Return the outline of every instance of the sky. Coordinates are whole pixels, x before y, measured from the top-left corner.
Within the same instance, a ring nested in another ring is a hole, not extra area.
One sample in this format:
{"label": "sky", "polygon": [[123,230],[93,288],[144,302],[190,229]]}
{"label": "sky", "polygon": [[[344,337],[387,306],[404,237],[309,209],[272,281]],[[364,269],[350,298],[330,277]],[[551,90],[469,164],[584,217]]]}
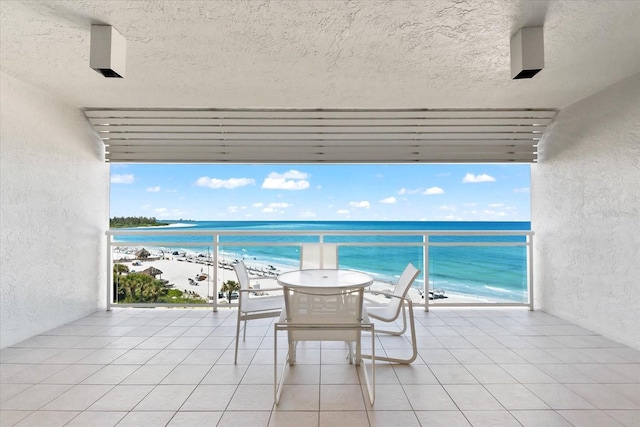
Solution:
{"label": "sky", "polygon": [[353,221],[530,221],[530,164],[333,164],[329,165],[307,164],[111,164],[111,216],[139,216],[154,217],[159,220],[270,221],[346,220]]}

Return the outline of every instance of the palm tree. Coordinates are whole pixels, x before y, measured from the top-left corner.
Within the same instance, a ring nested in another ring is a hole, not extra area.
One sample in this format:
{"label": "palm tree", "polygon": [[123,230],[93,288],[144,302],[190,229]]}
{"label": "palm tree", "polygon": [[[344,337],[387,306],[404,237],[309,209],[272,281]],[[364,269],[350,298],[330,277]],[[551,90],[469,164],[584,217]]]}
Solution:
{"label": "palm tree", "polygon": [[120,279],[118,290],[119,292],[124,294],[125,298],[123,302],[127,303],[138,302],[151,302],[155,301],[155,296],[159,293],[153,283],[156,280],[152,277],[146,274],[140,273],[130,273]]}
{"label": "palm tree", "polygon": [[130,270],[128,266],[124,264],[116,263],[113,266],[113,298],[117,301],[117,297],[121,294],[120,289],[120,282],[122,274],[128,274]]}
{"label": "palm tree", "polygon": [[232,280],[227,280],[229,281],[224,282],[222,287],[221,288],[221,292],[226,293],[227,293],[227,297],[229,304],[231,301],[232,293],[237,291],[240,289],[240,285],[236,282]]}
{"label": "palm tree", "polygon": [[120,275],[124,273],[129,273],[129,267],[126,265],[117,263],[113,265],[113,270],[114,276],[117,275],[119,276]]}
{"label": "palm tree", "polygon": [[144,302],[158,302],[158,298],[165,295],[167,293],[167,289],[160,280],[155,279],[142,283],[141,296]]}

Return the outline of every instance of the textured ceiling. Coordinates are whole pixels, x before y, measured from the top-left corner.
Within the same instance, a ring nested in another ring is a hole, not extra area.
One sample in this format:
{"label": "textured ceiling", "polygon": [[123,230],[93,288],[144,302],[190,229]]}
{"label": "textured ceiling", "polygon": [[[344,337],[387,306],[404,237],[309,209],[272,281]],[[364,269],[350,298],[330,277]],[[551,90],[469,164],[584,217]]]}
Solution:
{"label": "textured ceiling", "polygon": [[[334,1],[330,0],[308,1],[5,1],[0,1],[0,70],[53,94],[77,107],[339,108],[562,108],[640,71],[640,1],[526,1],[490,0],[386,1],[376,0]],[[111,24],[128,39],[126,79],[106,79],[89,68],[90,24]],[[545,69],[531,80],[510,80],[509,39],[520,27],[544,24],[545,48]]]}

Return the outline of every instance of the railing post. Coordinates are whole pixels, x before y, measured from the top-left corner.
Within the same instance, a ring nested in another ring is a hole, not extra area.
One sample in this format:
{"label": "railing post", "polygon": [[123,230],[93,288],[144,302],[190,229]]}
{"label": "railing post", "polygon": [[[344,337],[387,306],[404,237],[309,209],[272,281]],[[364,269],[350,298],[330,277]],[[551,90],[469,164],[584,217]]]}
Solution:
{"label": "railing post", "polygon": [[214,244],[213,253],[213,262],[214,266],[213,275],[213,296],[212,294],[213,302],[213,312],[218,312],[218,290],[217,290],[219,263],[218,265],[219,256],[218,258],[219,246],[219,235],[214,233],[213,238],[213,246]]}
{"label": "railing post", "polygon": [[429,311],[429,257],[429,234],[424,233],[423,236],[423,259],[424,273],[423,296],[424,300],[425,312]]}
{"label": "railing post", "polygon": [[107,297],[106,306],[106,310],[111,312],[113,298],[112,294],[113,284],[112,247],[112,242],[113,236],[107,234],[107,274],[106,299]]}
{"label": "railing post", "polygon": [[533,234],[527,234],[527,268],[528,276],[527,283],[528,281],[529,301],[529,307],[530,311],[534,311],[534,298],[533,267]]}

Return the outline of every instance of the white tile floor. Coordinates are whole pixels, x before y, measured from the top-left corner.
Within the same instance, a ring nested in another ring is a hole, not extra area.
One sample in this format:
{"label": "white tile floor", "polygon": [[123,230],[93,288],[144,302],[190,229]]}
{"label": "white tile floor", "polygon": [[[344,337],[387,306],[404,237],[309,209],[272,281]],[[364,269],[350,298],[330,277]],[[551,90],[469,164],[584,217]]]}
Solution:
{"label": "white tile floor", "polygon": [[[378,363],[375,406],[369,405],[356,368],[347,364],[343,343],[302,343],[299,348],[297,365],[288,370],[280,406],[273,407],[273,334],[270,319],[249,322],[246,341],[240,344],[239,365],[233,365],[235,310],[223,309],[216,313],[203,309],[117,309],[111,312],[99,312],[0,351],[0,426],[352,426],[599,426],[640,426],[640,352],[544,313],[517,309],[455,309],[435,308],[428,313],[417,309],[419,357],[411,366]],[[406,338],[382,337],[376,351],[396,355],[408,349]]]}

